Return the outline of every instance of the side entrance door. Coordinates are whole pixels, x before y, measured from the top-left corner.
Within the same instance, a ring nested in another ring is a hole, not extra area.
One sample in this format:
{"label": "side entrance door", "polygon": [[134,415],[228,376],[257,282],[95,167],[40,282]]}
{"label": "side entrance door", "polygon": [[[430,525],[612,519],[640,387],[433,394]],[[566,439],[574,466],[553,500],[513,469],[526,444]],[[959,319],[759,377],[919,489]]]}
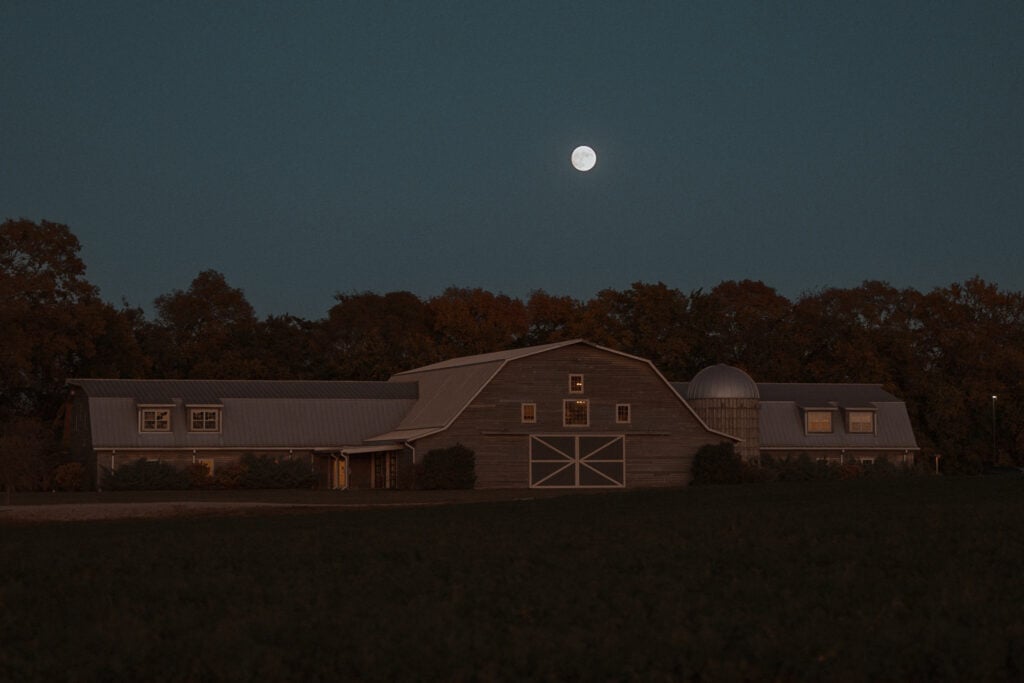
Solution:
{"label": "side entrance door", "polygon": [[625,487],[625,447],[624,436],[566,435],[530,435],[529,440],[530,488],[566,488]]}

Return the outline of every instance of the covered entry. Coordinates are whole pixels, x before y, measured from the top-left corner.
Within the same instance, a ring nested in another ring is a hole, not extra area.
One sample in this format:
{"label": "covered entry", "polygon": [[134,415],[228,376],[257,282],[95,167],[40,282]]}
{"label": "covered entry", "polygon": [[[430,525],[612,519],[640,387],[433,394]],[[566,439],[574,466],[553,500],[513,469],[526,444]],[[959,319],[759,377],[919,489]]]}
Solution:
{"label": "covered entry", "polygon": [[625,486],[625,441],[622,435],[605,436],[585,435],[530,435],[529,440],[530,488],[621,487]]}
{"label": "covered entry", "polygon": [[325,460],[319,469],[322,479],[322,487],[333,489],[390,489],[399,487],[399,456],[402,451],[402,446],[357,446],[330,451],[323,450],[315,452]]}

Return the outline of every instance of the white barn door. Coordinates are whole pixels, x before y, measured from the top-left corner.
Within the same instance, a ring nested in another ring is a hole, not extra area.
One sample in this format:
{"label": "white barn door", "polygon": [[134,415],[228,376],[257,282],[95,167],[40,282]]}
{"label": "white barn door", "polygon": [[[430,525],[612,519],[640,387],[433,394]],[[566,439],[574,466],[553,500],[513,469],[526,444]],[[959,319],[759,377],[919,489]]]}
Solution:
{"label": "white barn door", "polygon": [[570,488],[623,487],[625,483],[625,444],[623,436],[563,435],[529,436],[530,488]]}

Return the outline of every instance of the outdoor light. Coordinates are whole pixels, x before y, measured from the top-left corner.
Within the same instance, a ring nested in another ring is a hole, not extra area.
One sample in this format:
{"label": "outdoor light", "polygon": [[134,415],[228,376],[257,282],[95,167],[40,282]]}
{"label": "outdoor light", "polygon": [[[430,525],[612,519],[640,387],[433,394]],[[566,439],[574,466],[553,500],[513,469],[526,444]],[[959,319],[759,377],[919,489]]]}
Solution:
{"label": "outdoor light", "polygon": [[997,395],[993,394],[991,397],[992,401],[992,464],[995,465],[997,461],[996,452],[996,405]]}

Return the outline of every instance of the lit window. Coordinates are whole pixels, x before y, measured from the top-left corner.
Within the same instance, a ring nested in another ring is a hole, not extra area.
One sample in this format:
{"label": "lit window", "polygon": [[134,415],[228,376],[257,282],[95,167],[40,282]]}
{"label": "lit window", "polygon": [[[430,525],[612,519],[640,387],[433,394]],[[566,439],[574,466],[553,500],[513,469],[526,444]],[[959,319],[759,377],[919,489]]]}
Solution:
{"label": "lit window", "polygon": [[139,428],[141,432],[163,432],[170,431],[170,409],[164,408],[150,409],[152,408],[145,408],[139,410]]}
{"label": "lit window", "polygon": [[521,406],[521,423],[536,423],[537,419],[536,414],[536,404],[532,403],[523,403]]}
{"label": "lit window", "polygon": [[805,416],[807,433],[830,433],[833,431],[832,426],[832,411],[806,411]]}
{"label": "lit window", "polygon": [[581,374],[569,374],[569,393],[584,393],[584,376]]}
{"label": "lit window", "polygon": [[620,424],[627,424],[631,422],[631,413],[630,404],[616,404],[616,422]]}
{"label": "lit window", "polygon": [[564,409],[564,426],[589,426],[589,401],[584,399],[569,399],[563,401]]}
{"label": "lit window", "polygon": [[847,413],[848,431],[851,433],[874,433],[874,413],[870,411],[851,411]]}
{"label": "lit window", "polygon": [[215,472],[215,460],[212,458],[200,458],[197,462],[202,465],[206,467],[207,471],[207,476],[213,476]]}
{"label": "lit window", "polygon": [[191,432],[215,432],[220,431],[220,412],[218,409],[206,408],[194,408],[189,410],[190,419],[189,423]]}

